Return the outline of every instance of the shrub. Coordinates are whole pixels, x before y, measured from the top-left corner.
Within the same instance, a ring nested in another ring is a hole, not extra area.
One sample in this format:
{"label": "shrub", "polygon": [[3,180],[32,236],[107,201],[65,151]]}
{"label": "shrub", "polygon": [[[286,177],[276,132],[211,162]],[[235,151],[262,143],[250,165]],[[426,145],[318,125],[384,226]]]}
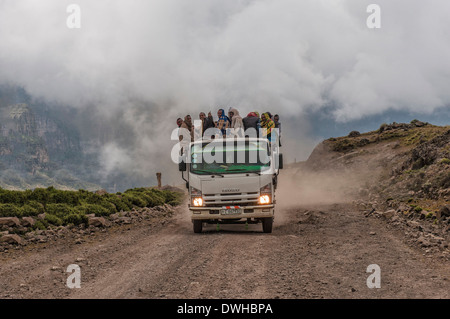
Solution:
{"label": "shrub", "polygon": [[13,204],[8,203],[6,204],[0,204],[0,217],[22,217],[22,211],[21,207],[17,206]]}
{"label": "shrub", "polygon": [[361,135],[359,131],[351,131],[348,135],[348,137],[357,137]]}
{"label": "shrub", "polygon": [[146,207],[153,207],[161,205],[163,205],[165,201],[165,199],[163,195],[157,192],[149,191],[146,192],[139,195],[144,199],[146,200]]}
{"label": "shrub", "polygon": [[28,197],[29,200],[33,200],[43,204],[44,205],[48,202],[50,193],[49,192],[47,189],[39,188],[37,188],[32,191],[32,192]]}
{"label": "shrub", "polygon": [[173,193],[172,192],[160,190],[155,188],[137,188],[131,189],[126,191],[121,200],[129,200],[132,205],[139,207],[151,207],[158,206],[162,205],[168,201],[168,199],[175,202],[177,197],[174,195],[168,195]]}
{"label": "shrub", "polygon": [[80,204],[79,197],[77,193],[77,192],[72,191],[68,191],[54,190],[49,196],[49,203],[55,203],[68,204],[74,206],[75,206]]}
{"label": "shrub", "polygon": [[416,213],[420,213],[423,209],[419,206],[415,206],[414,209],[414,210]]}
{"label": "shrub", "polygon": [[35,208],[30,205],[27,204],[22,207],[22,216],[36,216],[40,214],[40,212]]}
{"label": "shrub", "polygon": [[146,207],[147,205],[147,201],[136,193],[132,193],[130,192],[123,195],[122,199],[126,199],[127,200],[133,205],[139,207]]}
{"label": "shrub", "polygon": [[183,197],[183,193],[179,192],[172,191],[168,190],[165,190],[161,192],[163,193],[165,200],[164,198],[165,203],[167,203],[173,206],[178,205],[182,202]]}
{"label": "shrub", "polygon": [[47,214],[46,215],[44,220],[48,222],[50,224],[57,226],[61,226],[63,223],[61,219],[55,215]]}
{"label": "shrub", "polygon": [[5,203],[14,204],[23,204],[25,201],[25,193],[22,191],[17,191],[3,190],[3,188],[0,192],[0,203],[2,203],[7,204]]}
{"label": "shrub", "polygon": [[366,145],[370,144],[370,141],[368,139],[364,138],[360,139],[357,143],[357,145],[361,147]]}
{"label": "shrub", "polygon": [[85,214],[79,213],[71,213],[71,214],[64,216],[63,221],[64,225],[72,224],[74,225],[78,225],[85,224],[87,227],[88,223],[88,218]]}
{"label": "shrub", "polygon": [[48,204],[46,210],[47,213],[50,214],[54,215],[58,217],[62,218],[65,216],[75,212],[73,207],[69,206],[71,205],[63,204]]}
{"label": "shrub", "polygon": [[103,197],[103,196],[93,193],[88,193],[83,200],[87,203],[90,204],[100,204],[106,200]]}
{"label": "shrub", "polygon": [[179,205],[181,203],[183,194],[181,193],[169,191],[164,191],[165,198],[165,202],[173,206]]}
{"label": "shrub", "polygon": [[385,130],[388,126],[388,125],[387,123],[383,123],[383,125],[382,123],[378,131],[380,133],[384,132]]}
{"label": "shrub", "polygon": [[344,139],[337,142],[333,145],[333,150],[339,152],[350,150],[354,149],[356,146],[355,144],[347,139]]}
{"label": "shrub", "polygon": [[165,203],[172,205],[177,205],[182,201],[183,194],[167,190],[162,190],[155,188],[138,188],[130,189],[122,193],[100,195],[85,190],[71,191],[58,190],[53,187],[46,188],[37,188],[33,190],[19,191],[15,191],[5,190],[0,188],[0,217],[11,217],[36,216],[45,212],[52,217],[49,217],[40,224],[46,227],[49,223],[59,225],[68,221],[75,224],[83,223],[85,214],[94,214],[97,216],[106,216],[114,213],[118,211],[128,211],[135,207],[152,207],[162,205]]}
{"label": "shrub", "polygon": [[428,219],[434,218],[434,216],[433,212],[430,212],[424,217]]}
{"label": "shrub", "polygon": [[116,207],[114,204],[107,201],[103,201],[101,205],[101,207],[107,210],[107,214],[115,214],[113,213],[117,212]]}
{"label": "shrub", "polygon": [[118,211],[126,211],[132,209],[132,204],[127,201],[123,200],[120,199],[117,195],[113,194],[107,194],[109,195],[105,195],[105,200],[111,204],[115,206],[115,210]]}
{"label": "shrub", "polygon": [[37,221],[36,221],[33,227],[34,230],[38,229],[43,230],[44,230],[48,227],[48,223],[47,221],[43,221],[39,220]]}
{"label": "shrub", "polygon": [[[43,204],[39,203],[40,202],[33,200],[31,200],[27,202],[26,203],[23,207],[28,206],[32,208],[37,211],[37,214],[40,214],[45,212],[45,210]],[[25,211],[24,212],[25,214]]]}
{"label": "shrub", "polygon": [[86,214],[95,214],[95,216],[106,216],[110,214],[112,212],[106,208],[100,205],[90,204],[85,204],[75,208],[77,212],[77,213]]}

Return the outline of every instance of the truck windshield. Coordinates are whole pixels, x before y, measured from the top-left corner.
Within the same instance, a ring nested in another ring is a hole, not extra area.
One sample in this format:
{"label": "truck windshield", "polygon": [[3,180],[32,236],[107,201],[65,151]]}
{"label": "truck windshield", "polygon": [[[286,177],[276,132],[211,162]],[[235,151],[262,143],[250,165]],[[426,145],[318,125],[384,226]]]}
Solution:
{"label": "truck windshield", "polygon": [[253,173],[260,173],[270,168],[270,159],[269,146],[266,141],[228,141],[209,142],[205,142],[192,145],[191,150],[191,156],[190,171],[195,174],[203,175],[214,174]]}

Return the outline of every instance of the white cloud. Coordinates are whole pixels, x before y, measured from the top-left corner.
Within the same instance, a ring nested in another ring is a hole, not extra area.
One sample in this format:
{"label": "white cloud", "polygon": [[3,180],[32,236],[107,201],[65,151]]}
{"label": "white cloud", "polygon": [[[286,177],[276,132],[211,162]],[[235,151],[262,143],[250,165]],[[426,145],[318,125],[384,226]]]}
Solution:
{"label": "white cloud", "polygon": [[[450,25],[448,21],[450,2],[446,0],[427,2],[421,0],[375,1],[381,6],[382,29],[369,30],[366,25],[368,0],[256,0],[252,1],[206,0],[192,0],[76,1],[81,7],[82,28],[71,30],[66,27],[67,7],[71,2],[56,0],[37,1],[31,0],[2,0],[0,4],[0,81],[13,81],[23,85],[32,94],[80,107],[96,105],[99,112],[115,112],[134,105],[129,101],[148,102],[148,106],[137,110],[148,114],[119,119],[132,127],[136,127],[136,119],[142,116],[148,119],[151,129],[158,123],[169,141],[170,131],[176,117],[191,113],[196,118],[199,110],[216,112],[218,106],[231,104],[241,109],[241,115],[253,110],[270,110],[282,114],[282,118],[295,117],[306,111],[322,111],[324,104],[334,106],[332,113],[337,121],[347,121],[381,113],[390,109],[420,112],[431,112],[440,107],[448,107],[450,99]],[[155,137],[156,131],[136,129],[136,145],[146,145],[147,140]],[[148,156],[136,150],[129,157]]]}
{"label": "white cloud", "polygon": [[447,85],[450,70],[447,13],[450,8],[448,1],[433,1],[433,5],[420,1],[378,1],[382,9],[382,29],[370,30],[365,25],[367,1],[318,1],[270,0],[233,2],[192,0],[188,1],[78,1],[82,10],[82,29],[70,30],[65,25],[67,3],[55,0],[41,2],[5,0],[1,4],[0,22],[2,79],[23,83],[31,93],[73,104],[103,101],[109,108],[121,105],[131,95],[158,103],[172,102],[176,108],[232,102],[243,107],[276,107],[289,114],[295,114],[298,109],[319,108],[327,101],[337,102],[336,117],[341,120],[353,119],[399,107],[416,111],[427,107],[432,110],[448,103]]}

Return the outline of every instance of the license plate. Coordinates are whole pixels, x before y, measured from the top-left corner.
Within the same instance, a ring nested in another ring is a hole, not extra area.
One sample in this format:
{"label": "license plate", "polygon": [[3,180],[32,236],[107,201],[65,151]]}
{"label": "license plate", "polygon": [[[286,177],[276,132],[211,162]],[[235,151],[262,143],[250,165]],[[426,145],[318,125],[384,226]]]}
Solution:
{"label": "license plate", "polygon": [[242,213],[242,209],[238,208],[231,208],[229,209],[221,209],[220,212],[221,215],[233,215],[240,214]]}

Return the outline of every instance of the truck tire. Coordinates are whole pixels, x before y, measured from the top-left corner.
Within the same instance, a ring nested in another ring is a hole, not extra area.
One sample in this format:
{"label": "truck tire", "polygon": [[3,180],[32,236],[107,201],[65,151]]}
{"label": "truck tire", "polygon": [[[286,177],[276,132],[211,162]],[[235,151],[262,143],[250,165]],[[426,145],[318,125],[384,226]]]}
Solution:
{"label": "truck tire", "polygon": [[266,233],[271,233],[272,231],[273,221],[273,217],[268,217],[270,218],[263,218],[262,221],[263,232]]}
{"label": "truck tire", "polygon": [[201,233],[202,231],[203,221],[201,220],[193,220],[193,227],[194,233]]}

